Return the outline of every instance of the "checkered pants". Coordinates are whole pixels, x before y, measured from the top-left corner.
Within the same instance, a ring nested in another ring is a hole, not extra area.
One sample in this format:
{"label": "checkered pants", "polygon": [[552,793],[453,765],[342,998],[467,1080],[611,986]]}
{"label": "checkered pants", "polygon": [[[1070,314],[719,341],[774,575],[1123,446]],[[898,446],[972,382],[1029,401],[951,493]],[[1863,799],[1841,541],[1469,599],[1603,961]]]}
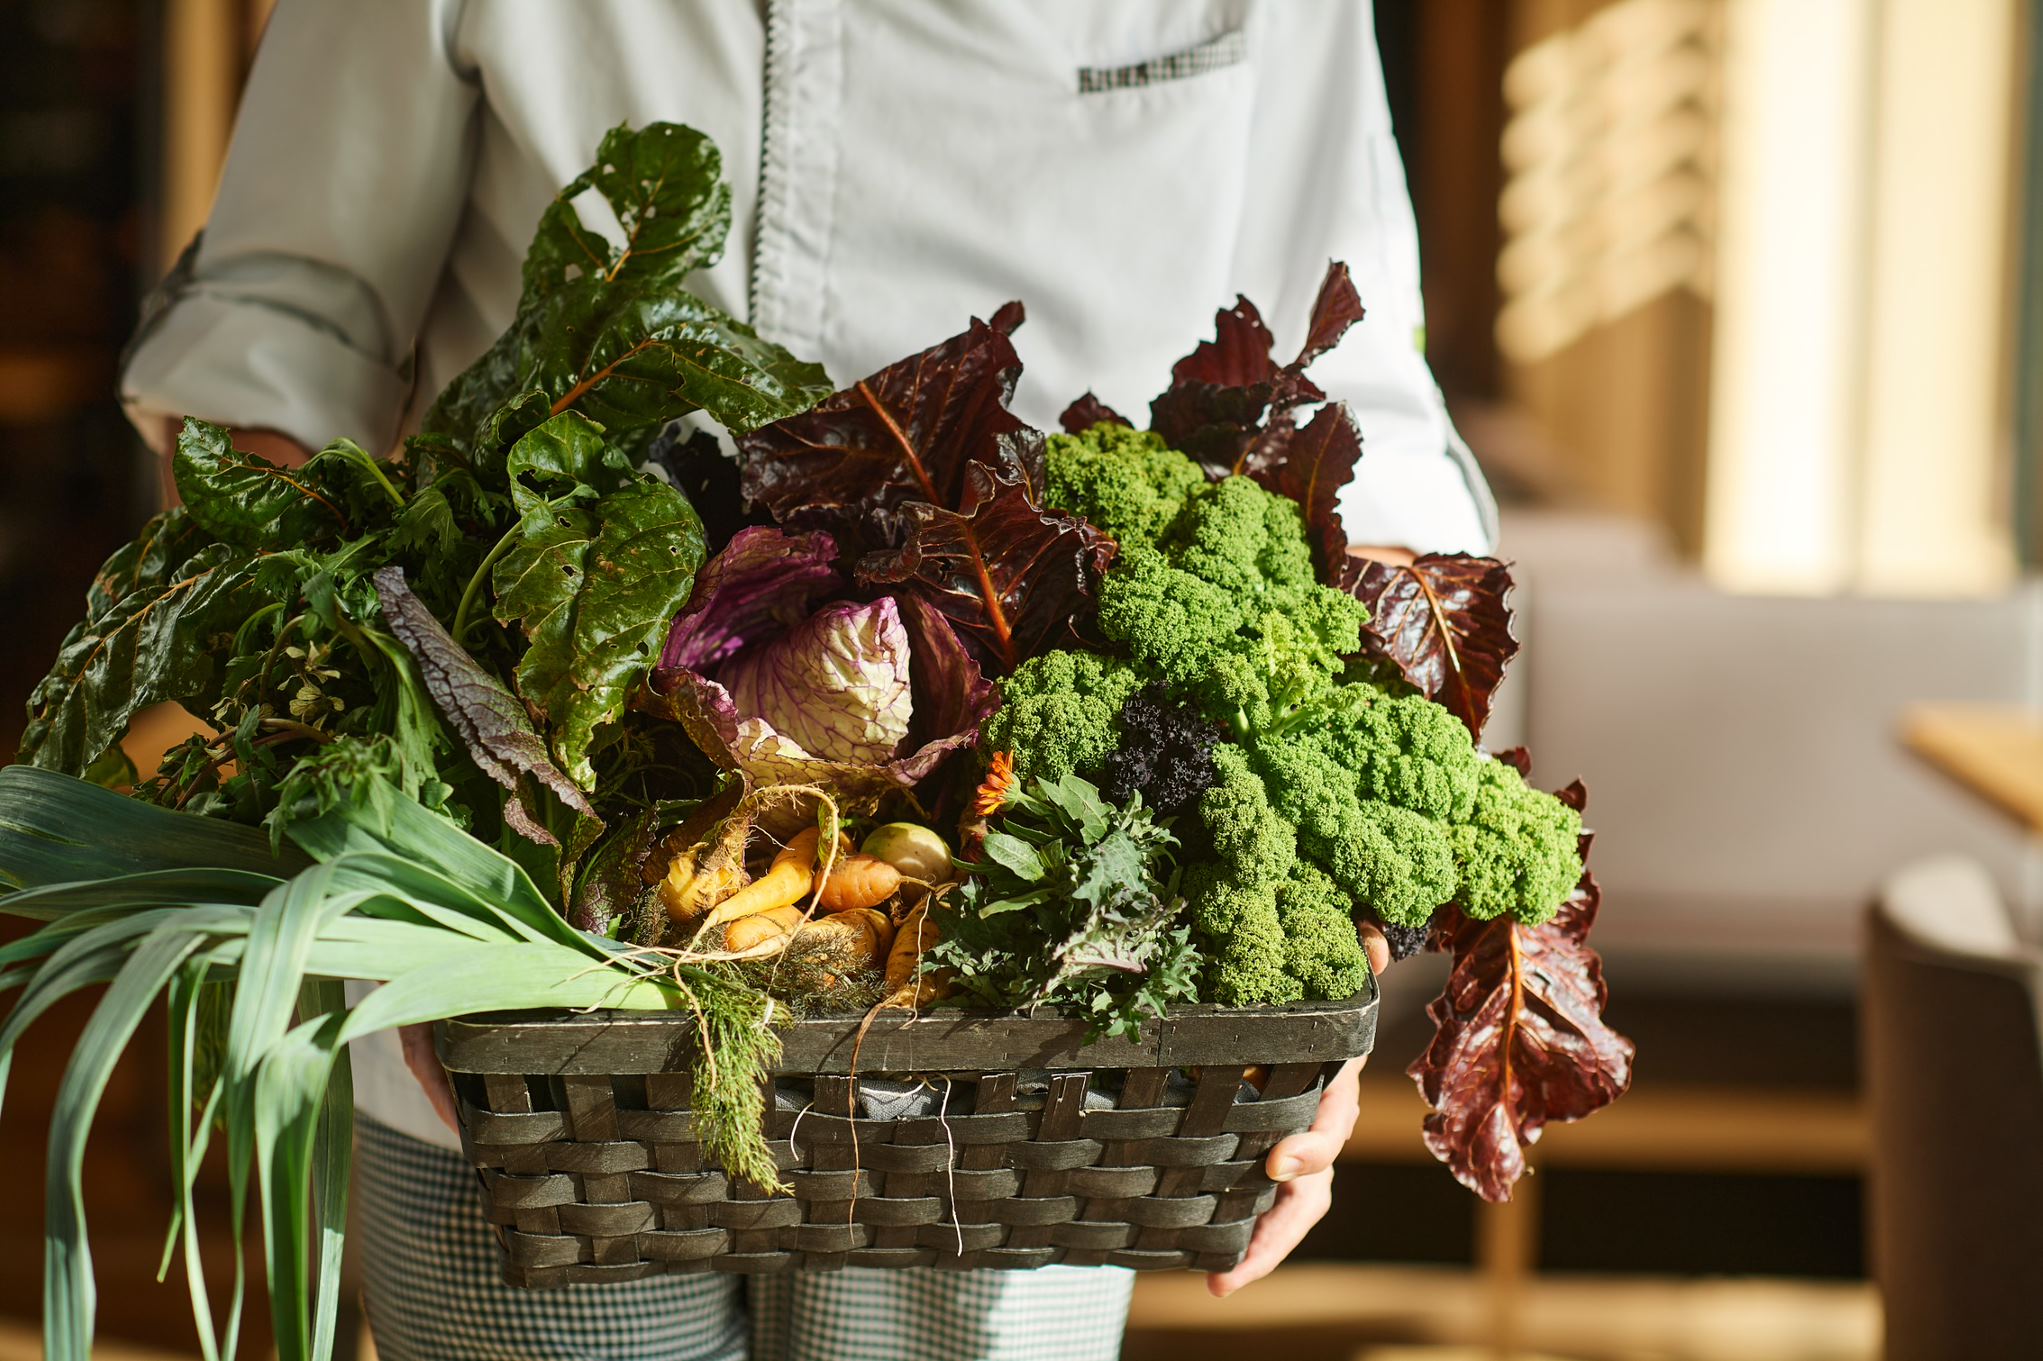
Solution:
{"label": "checkered pants", "polygon": [[721,1273],[658,1277],[621,1284],[533,1292],[505,1286],[498,1277],[497,1246],[480,1213],[474,1174],[460,1157],[359,1117],[355,1193],[358,1252],[379,1361],[783,1361],[1106,1361],[1119,1355],[1133,1275],[1120,1269],[1050,1267],[1027,1271],[848,1270],[741,1278]]}

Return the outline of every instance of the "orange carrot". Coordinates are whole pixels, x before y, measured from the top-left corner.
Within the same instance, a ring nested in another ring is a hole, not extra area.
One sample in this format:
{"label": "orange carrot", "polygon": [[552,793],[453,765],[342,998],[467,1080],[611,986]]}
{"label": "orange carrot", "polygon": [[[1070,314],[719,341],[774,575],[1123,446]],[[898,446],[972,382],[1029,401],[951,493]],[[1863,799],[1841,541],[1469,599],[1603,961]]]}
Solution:
{"label": "orange carrot", "polygon": [[900,886],[902,874],[896,867],[869,854],[860,853],[840,858],[825,877],[821,871],[816,872],[818,904],[825,913],[876,907],[885,902]]}

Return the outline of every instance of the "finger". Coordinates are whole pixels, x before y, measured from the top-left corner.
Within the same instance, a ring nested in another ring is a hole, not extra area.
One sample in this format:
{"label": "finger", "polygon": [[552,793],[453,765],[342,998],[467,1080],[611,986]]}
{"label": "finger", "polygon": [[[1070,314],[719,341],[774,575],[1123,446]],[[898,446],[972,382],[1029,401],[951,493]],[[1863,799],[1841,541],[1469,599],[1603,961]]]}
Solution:
{"label": "finger", "polygon": [[1363,1060],[1357,1059],[1344,1064],[1326,1090],[1311,1126],[1305,1131],[1285,1137],[1274,1147],[1266,1161],[1266,1171],[1273,1180],[1286,1182],[1322,1171],[1332,1165],[1350,1136],[1359,1112],[1358,1076]]}
{"label": "finger", "polygon": [[1313,1128],[1333,1129],[1345,1136],[1351,1130],[1359,1111],[1359,1074],[1366,1063],[1366,1055],[1347,1061],[1328,1085],[1313,1123]]}
{"label": "finger", "polygon": [[406,1065],[420,1085],[438,1117],[452,1131],[459,1135],[458,1116],[450,1080],[434,1049],[431,1025],[421,1024],[400,1027],[400,1041]]}
{"label": "finger", "polygon": [[1260,1218],[1242,1262],[1227,1272],[1208,1274],[1209,1291],[1216,1297],[1223,1297],[1267,1275],[1288,1256],[1330,1208],[1332,1173],[1325,1172],[1281,1187],[1271,1209]]}
{"label": "finger", "polygon": [[1344,1139],[1328,1131],[1310,1130],[1288,1137],[1273,1149],[1266,1162],[1266,1170],[1271,1179],[1280,1183],[1288,1183],[1323,1172],[1332,1166],[1344,1145]]}
{"label": "finger", "polygon": [[1389,944],[1381,929],[1372,923],[1358,921],[1357,930],[1372,972],[1380,977],[1392,962]]}

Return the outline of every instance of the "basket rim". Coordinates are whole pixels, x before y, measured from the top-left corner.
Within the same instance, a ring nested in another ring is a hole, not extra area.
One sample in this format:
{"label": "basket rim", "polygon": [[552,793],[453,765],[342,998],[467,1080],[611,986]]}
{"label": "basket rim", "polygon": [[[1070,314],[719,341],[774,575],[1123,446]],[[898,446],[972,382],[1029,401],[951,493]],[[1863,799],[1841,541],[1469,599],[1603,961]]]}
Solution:
{"label": "basket rim", "polygon": [[[855,1071],[868,1074],[899,1072],[1164,1068],[1221,1063],[1262,1064],[1336,1061],[1367,1055],[1374,1041],[1381,994],[1373,974],[1361,991],[1346,999],[1252,1008],[1199,1004],[1183,1006],[1144,1024],[1138,1035],[1085,1042],[1085,1020],[1053,1011],[1030,1014],[940,1008],[919,1014],[880,1013],[864,1037]],[[449,1071],[487,1075],[626,1075],[685,1071],[691,1066],[698,1032],[691,1018],[679,1013],[634,1011],[518,1011],[480,1013],[437,1023],[436,1048]],[[772,1072],[849,1074],[862,1015],[801,1018],[783,1032],[782,1053]]]}

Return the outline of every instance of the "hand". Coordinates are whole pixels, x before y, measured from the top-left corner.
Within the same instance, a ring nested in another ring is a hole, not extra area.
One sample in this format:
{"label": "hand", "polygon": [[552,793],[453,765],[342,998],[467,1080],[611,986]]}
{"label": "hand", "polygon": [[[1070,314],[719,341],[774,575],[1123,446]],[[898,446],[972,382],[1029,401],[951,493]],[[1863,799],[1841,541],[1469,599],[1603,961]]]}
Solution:
{"label": "hand", "polygon": [[[1357,1058],[1344,1065],[1324,1093],[1312,1126],[1306,1131],[1283,1139],[1271,1150],[1265,1167],[1272,1179],[1280,1183],[1273,1206],[1259,1218],[1244,1260],[1228,1272],[1208,1274],[1209,1291],[1221,1298],[1261,1278],[1278,1266],[1330,1208],[1335,1160],[1351,1134],[1359,1112],[1359,1074],[1367,1058]],[[1368,924],[1357,925],[1373,971],[1380,974],[1389,964],[1389,947],[1380,931]]]}
{"label": "hand", "polygon": [[428,1023],[401,1026],[399,1033],[405,1062],[425,1093],[435,1112],[451,1131],[459,1134],[457,1110],[451,1082],[435,1051],[432,1025]]}

